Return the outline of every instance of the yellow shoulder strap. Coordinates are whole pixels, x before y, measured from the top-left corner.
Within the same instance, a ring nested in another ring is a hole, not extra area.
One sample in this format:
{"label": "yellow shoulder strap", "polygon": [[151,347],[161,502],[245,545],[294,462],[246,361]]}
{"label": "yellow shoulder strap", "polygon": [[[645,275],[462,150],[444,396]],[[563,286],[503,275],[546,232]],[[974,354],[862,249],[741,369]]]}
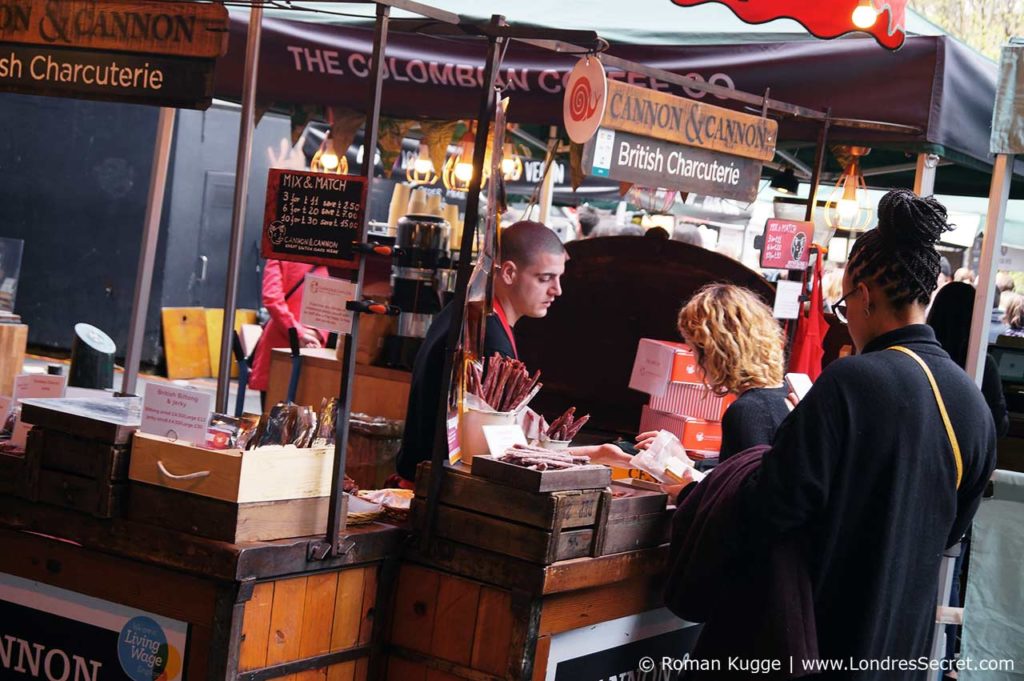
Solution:
{"label": "yellow shoulder strap", "polygon": [[913,351],[903,346],[893,346],[887,349],[901,352],[913,358],[922,369],[926,375],[930,384],[954,454],[956,470],[956,488],[959,489],[962,477],[963,467],[961,451],[946,408],[934,376],[925,362]]}

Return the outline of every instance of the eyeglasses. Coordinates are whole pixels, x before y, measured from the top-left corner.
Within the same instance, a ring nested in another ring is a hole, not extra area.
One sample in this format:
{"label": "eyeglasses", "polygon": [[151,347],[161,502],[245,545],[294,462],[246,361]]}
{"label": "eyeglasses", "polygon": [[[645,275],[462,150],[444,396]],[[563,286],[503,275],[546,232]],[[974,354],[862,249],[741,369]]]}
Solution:
{"label": "eyeglasses", "polygon": [[832,306],[833,311],[839,321],[844,324],[848,324],[846,299],[855,292],[851,290]]}

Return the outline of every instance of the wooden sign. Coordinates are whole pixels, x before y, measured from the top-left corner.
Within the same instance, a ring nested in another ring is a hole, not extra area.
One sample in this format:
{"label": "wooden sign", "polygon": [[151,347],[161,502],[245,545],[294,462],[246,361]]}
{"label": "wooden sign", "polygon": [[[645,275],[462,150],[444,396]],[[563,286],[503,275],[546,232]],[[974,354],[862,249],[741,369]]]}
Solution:
{"label": "wooden sign", "polygon": [[356,176],[273,169],[269,175],[261,253],[263,257],[339,267],[352,267],[356,261],[352,246],[358,239],[365,209],[367,184],[365,177]]}
{"label": "wooden sign", "polygon": [[225,54],[228,46],[228,13],[223,4],[148,0],[0,0],[0,42],[181,56],[212,59]]}
{"label": "wooden sign", "polygon": [[778,133],[778,125],[776,121],[690,100],[654,90],[635,86],[609,79],[607,98],[602,127],[628,132],[695,147],[765,161],[773,159]]}
{"label": "wooden sign", "polygon": [[806,268],[809,262],[810,248],[813,239],[814,225],[810,222],[768,219],[765,226],[760,262],[760,267],[774,269],[802,270]]}
{"label": "wooden sign", "polygon": [[584,173],[651,187],[658,187],[696,193],[701,195],[750,201],[756,197],[762,164],[757,160],[713,152],[695,147],[675,144],[662,140],[601,128],[584,147],[582,164]]}

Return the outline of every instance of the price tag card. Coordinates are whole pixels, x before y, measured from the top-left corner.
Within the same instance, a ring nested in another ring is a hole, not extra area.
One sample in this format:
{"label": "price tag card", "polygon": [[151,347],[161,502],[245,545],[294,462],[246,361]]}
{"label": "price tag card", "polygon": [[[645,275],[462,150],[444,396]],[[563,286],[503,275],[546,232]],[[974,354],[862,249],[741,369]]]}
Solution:
{"label": "price tag card", "polygon": [[13,397],[15,401],[28,398],[59,398],[64,396],[67,378],[62,376],[43,374],[22,374],[15,378]]}
{"label": "price tag card", "polygon": [[800,312],[800,298],[802,286],[801,282],[793,281],[781,280],[777,282],[776,296],[774,306],[774,317],[778,319],[794,319],[798,317]]}
{"label": "price tag card", "polygon": [[202,391],[148,382],[145,387],[140,431],[147,433],[183,441],[200,446],[205,444],[212,407],[212,395]]}
{"label": "price tag card", "polygon": [[492,456],[500,456],[504,454],[506,450],[515,445],[526,445],[527,443],[525,435],[521,427],[515,424],[509,425],[483,425],[482,428],[485,439],[487,443],[489,452]]}
{"label": "price tag card", "polygon": [[449,464],[454,465],[461,461],[461,450],[458,436],[459,426],[459,418],[457,414],[450,416],[447,420],[447,437],[449,453]]}
{"label": "price tag card", "polygon": [[352,325],[352,312],[346,309],[346,303],[355,298],[356,284],[346,280],[307,274],[305,279],[300,314],[302,324],[343,334],[350,333]]}

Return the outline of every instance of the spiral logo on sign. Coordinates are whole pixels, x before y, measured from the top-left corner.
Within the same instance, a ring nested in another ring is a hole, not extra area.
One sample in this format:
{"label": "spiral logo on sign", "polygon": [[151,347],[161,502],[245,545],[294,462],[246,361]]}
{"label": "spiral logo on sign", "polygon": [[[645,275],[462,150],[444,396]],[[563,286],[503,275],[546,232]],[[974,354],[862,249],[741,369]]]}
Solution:
{"label": "spiral logo on sign", "polygon": [[570,94],[570,116],[573,121],[580,122],[588,119],[596,112],[598,100],[598,95],[592,92],[591,84],[588,78],[580,78],[575,83]]}

